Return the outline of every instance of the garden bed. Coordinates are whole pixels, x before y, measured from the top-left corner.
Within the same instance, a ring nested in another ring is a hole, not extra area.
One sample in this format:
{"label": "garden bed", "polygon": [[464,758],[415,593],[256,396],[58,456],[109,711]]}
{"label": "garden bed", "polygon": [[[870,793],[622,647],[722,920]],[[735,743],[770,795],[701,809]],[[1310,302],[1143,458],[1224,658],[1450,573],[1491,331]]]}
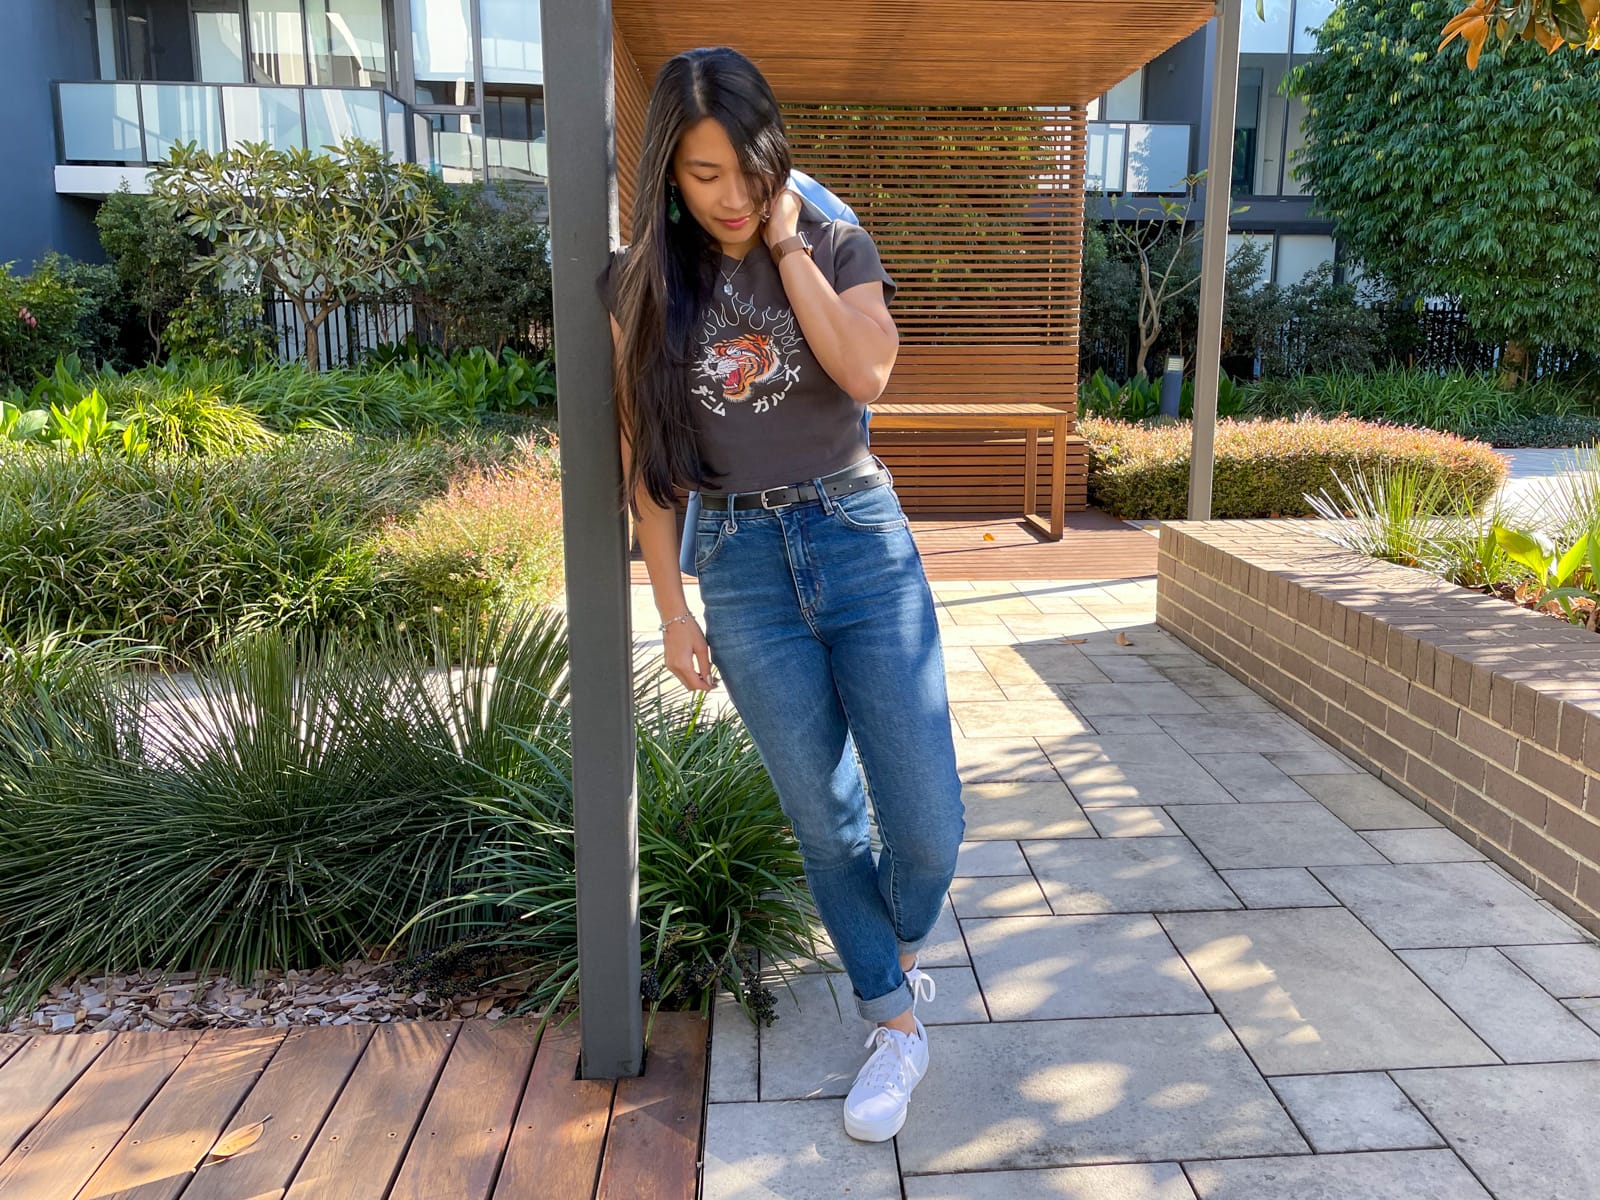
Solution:
{"label": "garden bed", "polygon": [[1159,553],[1158,622],[1336,748],[1354,759],[1591,931],[1600,932],[1600,639],[1586,630],[1417,571],[1348,552],[1322,537],[1317,522],[1222,521],[1163,525]]}

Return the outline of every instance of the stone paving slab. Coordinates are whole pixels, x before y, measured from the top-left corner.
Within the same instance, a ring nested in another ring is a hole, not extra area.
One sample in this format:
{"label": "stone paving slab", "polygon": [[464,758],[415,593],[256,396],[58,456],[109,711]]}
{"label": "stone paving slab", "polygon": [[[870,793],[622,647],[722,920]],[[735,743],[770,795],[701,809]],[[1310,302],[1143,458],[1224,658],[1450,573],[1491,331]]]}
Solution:
{"label": "stone paving slab", "polygon": [[1195,760],[1237,800],[1243,802],[1271,802],[1310,801],[1314,798],[1302,788],[1272,760],[1258,752],[1230,752],[1211,754],[1195,754]]}
{"label": "stone paving slab", "polygon": [[1361,836],[1392,862],[1400,863],[1475,861],[1486,861],[1486,856],[1452,831],[1442,827],[1419,829],[1375,829],[1364,832]]}
{"label": "stone paving slab", "polygon": [[1167,910],[1237,908],[1240,903],[1202,854],[1186,838],[1156,837],[1148,838],[1113,838],[1023,842],[1023,850],[1056,914],[1129,912],[1138,913]]}
{"label": "stone paving slab", "polygon": [[1346,1073],[1276,1076],[1269,1081],[1317,1153],[1445,1147],[1446,1144],[1386,1072],[1351,1072]]}
{"label": "stone paving slab", "polygon": [[1249,908],[1272,908],[1334,906],[1339,903],[1306,868],[1299,867],[1284,868],[1249,868],[1220,870],[1219,875]]}
{"label": "stone paving slab", "polygon": [[1164,1162],[1143,1164],[1112,1164],[1025,1171],[1008,1171],[908,1177],[905,1182],[906,1200],[1196,1200],[1179,1163]]}
{"label": "stone paving slab", "polygon": [[1469,862],[1371,866],[1318,866],[1311,868],[1319,880],[1391,949],[1576,942],[1582,939],[1572,926],[1562,922],[1486,864]]}
{"label": "stone paving slab", "polygon": [[979,876],[953,879],[949,897],[959,919],[965,920],[970,918],[1048,916],[1051,909],[1037,880],[1030,874],[1016,876]]}
{"label": "stone paving slab", "polygon": [[1065,784],[1057,780],[1053,782],[1019,782],[971,783],[963,786],[962,795],[966,810],[966,841],[1015,840],[1023,837],[1038,838],[1095,837],[1095,830]]}
{"label": "stone paving slab", "polygon": [[1392,1077],[1450,1144],[1497,1200],[1594,1200],[1600,1175],[1600,1139],[1595,1136],[1593,1116],[1600,1111],[1600,1062],[1564,1063],[1398,1071]]}
{"label": "stone paving slab", "polygon": [[1234,803],[1234,799],[1180,744],[1162,732],[1042,738],[1039,744],[1080,805],[1087,808],[1117,805],[1145,806],[1172,802],[1195,803]]}
{"label": "stone paving slab", "polygon": [[1307,1145],[1220,1017],[1209,1014],[998,1023],[946,1027],[931,1045],[936,1060],[913,1098],[910,1118],[898,1138],[901,1169],[906,1175],[1062,1166],[1093,1162],[1172,1160],[1185,1157],[1307,1152]]}
{"label": "stone paving slab", "polygon": [[1320,776],[1296,776],[1296,782],[1354,830],[1437,827],[1439,823],[1410,801],[1372,776],[1363,773]]}
{"label": "stone paving slab", "polygon": [[1495,948],[1469,948],[1402,950],[1397,955],[1485,1041],[1507,1062],[1541,1062],[1561,1060],[1600,1059],[1600,1037]]}
{"label": "stone paving slab", "polygon": [[1600,997],[1600,945],[1588,942],[1582,944],[1502,947],[1501,952],[1553,995],[1559,998],[1582,997]]}
{"label": "stone paving slab", "polygon": [[1101,837],[1182,836],[1182,832],[1161,807],[1149,807],[1114,806],[1086,809],[1091,824]]}
{"label": "stone paving slab", "polygon": [[1497,1062],[1491,1049],[1350,913],[1339,907],[1161,914],[1160,922],[1263,1073],[1271,1075]]}
{"label": "stone paving slab", "polygon": [[712,1104],[707,1107],[703,1200],[834,1200],[846,1194],[853,1200],[901,1200],[901,1187],[893,1141],[870,1144],[853,1141],[843,1131],[839,1100],[751,1104]]}
{"label": "stone paving slab", "polygon": [[1296,1158],[1277,1157],[1185,1164],[1199,1200],[1493,1200],[1457,1157],[1448,1150],[1419,1150],[1313,1156]]}
{"label": "stone paving slab", "polygon": [[963,920],[962,927],[991,1016],[998,1021],[1212,1012],[1213,1005],[1156,920],[1145,914]]}
{"label": "stone paving slab", "polygon": [[1317,803],[1269,803],[1226,805],[1169,804],[1166,812],[1215,867],[1222,868],[1308,866],[1330,864],[1384,863],[1384,855]]}

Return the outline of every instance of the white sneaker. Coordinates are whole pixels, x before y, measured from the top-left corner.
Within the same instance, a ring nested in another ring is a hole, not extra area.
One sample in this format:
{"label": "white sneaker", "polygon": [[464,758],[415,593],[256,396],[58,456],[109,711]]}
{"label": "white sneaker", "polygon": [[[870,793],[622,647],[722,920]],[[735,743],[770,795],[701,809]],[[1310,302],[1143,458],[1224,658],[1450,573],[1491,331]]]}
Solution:
{"label": "white sneaker", "polygon": [[876,1049],[861,1069],[844,1103],[844,1123],[847,1134],[858,1140],[876,1142],[892,1139],[905,1124],[910,1095],[928,1070],[929,1056],[926,1029],[914,1016],[917,1034],[909,1035],[885,1026],[876,1026],[864,1045]]}

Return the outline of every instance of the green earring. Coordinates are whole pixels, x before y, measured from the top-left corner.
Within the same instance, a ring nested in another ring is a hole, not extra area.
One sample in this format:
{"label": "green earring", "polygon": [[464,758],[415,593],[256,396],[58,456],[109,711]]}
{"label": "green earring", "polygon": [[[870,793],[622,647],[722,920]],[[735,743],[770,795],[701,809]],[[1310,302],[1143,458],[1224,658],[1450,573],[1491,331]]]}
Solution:
{"label": "green earring", "polygon": [[669,191],[669,201],[667,213],[669,221],[675,224],[680,221],[682,214],[678,202],[678,194],[675,186],[670,186]]}

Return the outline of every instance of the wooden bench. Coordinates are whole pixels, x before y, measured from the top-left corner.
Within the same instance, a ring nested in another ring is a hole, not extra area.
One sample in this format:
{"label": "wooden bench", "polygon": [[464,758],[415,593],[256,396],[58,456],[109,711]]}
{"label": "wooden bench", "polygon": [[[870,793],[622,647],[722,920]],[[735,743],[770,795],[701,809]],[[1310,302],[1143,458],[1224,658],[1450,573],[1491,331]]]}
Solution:
{"label": "wooden bench", "polygon": [[[1060,540],[1064,530],[1067,430],[1072,415],[1068,410],[1041,403],[917,403],[881,402],[872,406],[871,428],[885,431],[941,429],[983,431],[1026,430],[1023,520],[1052,541]],[[1049,517],[1045,518],[1037,512],[1038,441],[1041,430],[1050,434],[1052,446]]]}

